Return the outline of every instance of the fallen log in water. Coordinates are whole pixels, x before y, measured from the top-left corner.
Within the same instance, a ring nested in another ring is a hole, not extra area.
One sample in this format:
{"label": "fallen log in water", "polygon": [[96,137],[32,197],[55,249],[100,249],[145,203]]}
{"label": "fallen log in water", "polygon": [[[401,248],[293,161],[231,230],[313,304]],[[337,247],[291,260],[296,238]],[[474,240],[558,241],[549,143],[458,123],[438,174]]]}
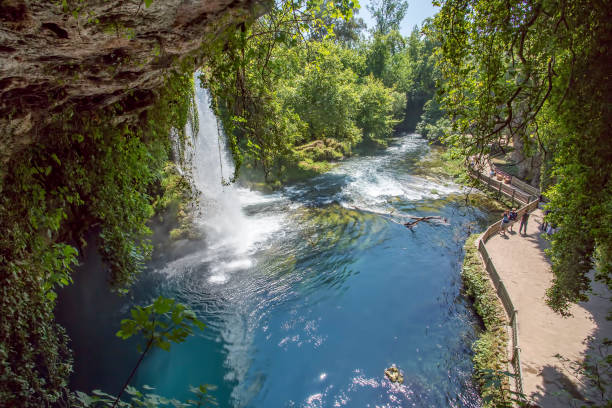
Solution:
{"label": "fallen log in water", "polygon": [[[369,209],[363,209],[363,208],[347,206],[347,208],[358,211],[368,213],[379,215],[386,219],[399,225],[403,225],[404,226],[411,229],[413,226],[422,221],[430,221],[435,220],[439,221],[443,224],[447,224],[448,220],[445,218],[438,216],[431,216],[419,217],[407,215],[399,214],[394,214],[394,210],[388,213]],[[391,217],[399,217],[410,218],[415,221],[401,222],[397,221]]]}
{"label": "fallen log in water", "polygon": [[402,224],[408,228],[411,228],[418,223],[422,221],[428,221],[434,219],[441,220],[445,221],[446,220],[441,218],[443,217],[435,216],[428,216],[424,217],[410,217],[416,220],[414,221],[410,221]]}

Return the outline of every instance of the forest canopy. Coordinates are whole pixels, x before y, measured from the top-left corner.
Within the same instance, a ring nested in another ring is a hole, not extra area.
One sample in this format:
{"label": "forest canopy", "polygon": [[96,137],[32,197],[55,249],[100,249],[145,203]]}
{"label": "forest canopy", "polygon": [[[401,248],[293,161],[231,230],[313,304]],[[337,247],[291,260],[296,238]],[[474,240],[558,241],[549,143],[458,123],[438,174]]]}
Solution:
{"label": "forest canopy", "polygon": [[341,15],[329,10],[327,2],[314,8],[301,9],[300,3],[277,3],[263,16],[240,30],[228,33],[230,47],[225,45],[222,52],[211,50],[211,58],[203,68],[201,78],[213,96],[215,108],[229,136],[238,171],[244,157],[248,166],[261,169],[267,181],[286,180],[296,168],[309,173],[328,169],[328,161],[345,157],[360,142],[382,145],[404,119],[414,113],[408,109],[414,99],[420,99],[416,109],[418,118],[423,104],[433,93],[430,79],[423,78],[433,71],[423,72],[423,62],[432,52],[417,28],[407,40],[397,30],[406,8],[384,12],[392,2],[373,3],[375,14],[380,11],[376,27],[369,33],[364,32],[364,24],[357,16],[357,9]]}

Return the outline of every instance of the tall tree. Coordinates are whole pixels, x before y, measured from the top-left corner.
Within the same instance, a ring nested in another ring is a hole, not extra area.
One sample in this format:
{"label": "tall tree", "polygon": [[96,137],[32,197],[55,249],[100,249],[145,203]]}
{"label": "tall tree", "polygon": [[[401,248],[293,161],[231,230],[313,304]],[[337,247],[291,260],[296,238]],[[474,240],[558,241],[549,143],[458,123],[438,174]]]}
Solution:
{"label": "tall tree", "polygon": [[399,30],[400,24],[406,14],[408,7],[408,2],[405,0],[373,0],[367,7],[374,18],[376,24],[374,29],[375,33],[387,34],[392,30]]}
{"label": "tall tree", "polygon": [[444,108],[451,116],[456,131],[446,142],[461,150],[465,156],[487,153],[491,143],[511,137],[520,139],[528,155],[538,150],[553,158],[549,164],[552,184],[545,192],[552,212],[548,219],[558,227],[549,252],[554,275],[553,284],[547,293],[547,301],[554,310],[567,314],[570,303],[586,299],[590,286],[589,271],[596,265],[598,279],[612,286],[612,141],[612,82],[609,75],[612,64],[612,2],[608,0],[589,1],[585,0],[447,0],[434,2],[442,8],[435,20],[435,29],[441,42],[439,67],[445,79],[442,91]]}

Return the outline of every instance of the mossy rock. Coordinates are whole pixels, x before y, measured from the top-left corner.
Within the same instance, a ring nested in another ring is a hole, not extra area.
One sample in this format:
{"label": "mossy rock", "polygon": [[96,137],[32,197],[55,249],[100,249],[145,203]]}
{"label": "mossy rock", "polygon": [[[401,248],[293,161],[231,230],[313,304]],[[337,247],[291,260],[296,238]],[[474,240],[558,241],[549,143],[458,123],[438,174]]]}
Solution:
{"label": "mossy rock", "polygon": [[173,241],[181,239],[194,239],[199,237],[200,235],[195,228],[194,221],[194,214],[197,210],[197,203],[198,193],[186,176],[181,173],[175,163],[168,162],[164,168],[160,182],[160,191],[153,205],[156,215],[156,219],[161,223],[165,222],[170,225],[169,238]]}
{"label": "mossy rock", "polygon": [[384,370],[385,375],[391,382],[403,384],[404,382],[404,378],[399,369],[394,365]]}

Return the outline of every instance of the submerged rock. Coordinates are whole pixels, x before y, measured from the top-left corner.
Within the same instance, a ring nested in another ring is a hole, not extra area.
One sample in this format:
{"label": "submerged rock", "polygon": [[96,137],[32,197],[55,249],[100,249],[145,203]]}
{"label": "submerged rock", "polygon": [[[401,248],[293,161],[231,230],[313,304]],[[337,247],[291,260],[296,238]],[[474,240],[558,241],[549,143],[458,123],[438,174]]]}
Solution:
{"label": "submerged rock", "polygon": [[390,366],[392,367],[387,368],[384,372],[386,376],[391,382],[403,384],[404,382],[404,378],[399,369],[394,365]]}

